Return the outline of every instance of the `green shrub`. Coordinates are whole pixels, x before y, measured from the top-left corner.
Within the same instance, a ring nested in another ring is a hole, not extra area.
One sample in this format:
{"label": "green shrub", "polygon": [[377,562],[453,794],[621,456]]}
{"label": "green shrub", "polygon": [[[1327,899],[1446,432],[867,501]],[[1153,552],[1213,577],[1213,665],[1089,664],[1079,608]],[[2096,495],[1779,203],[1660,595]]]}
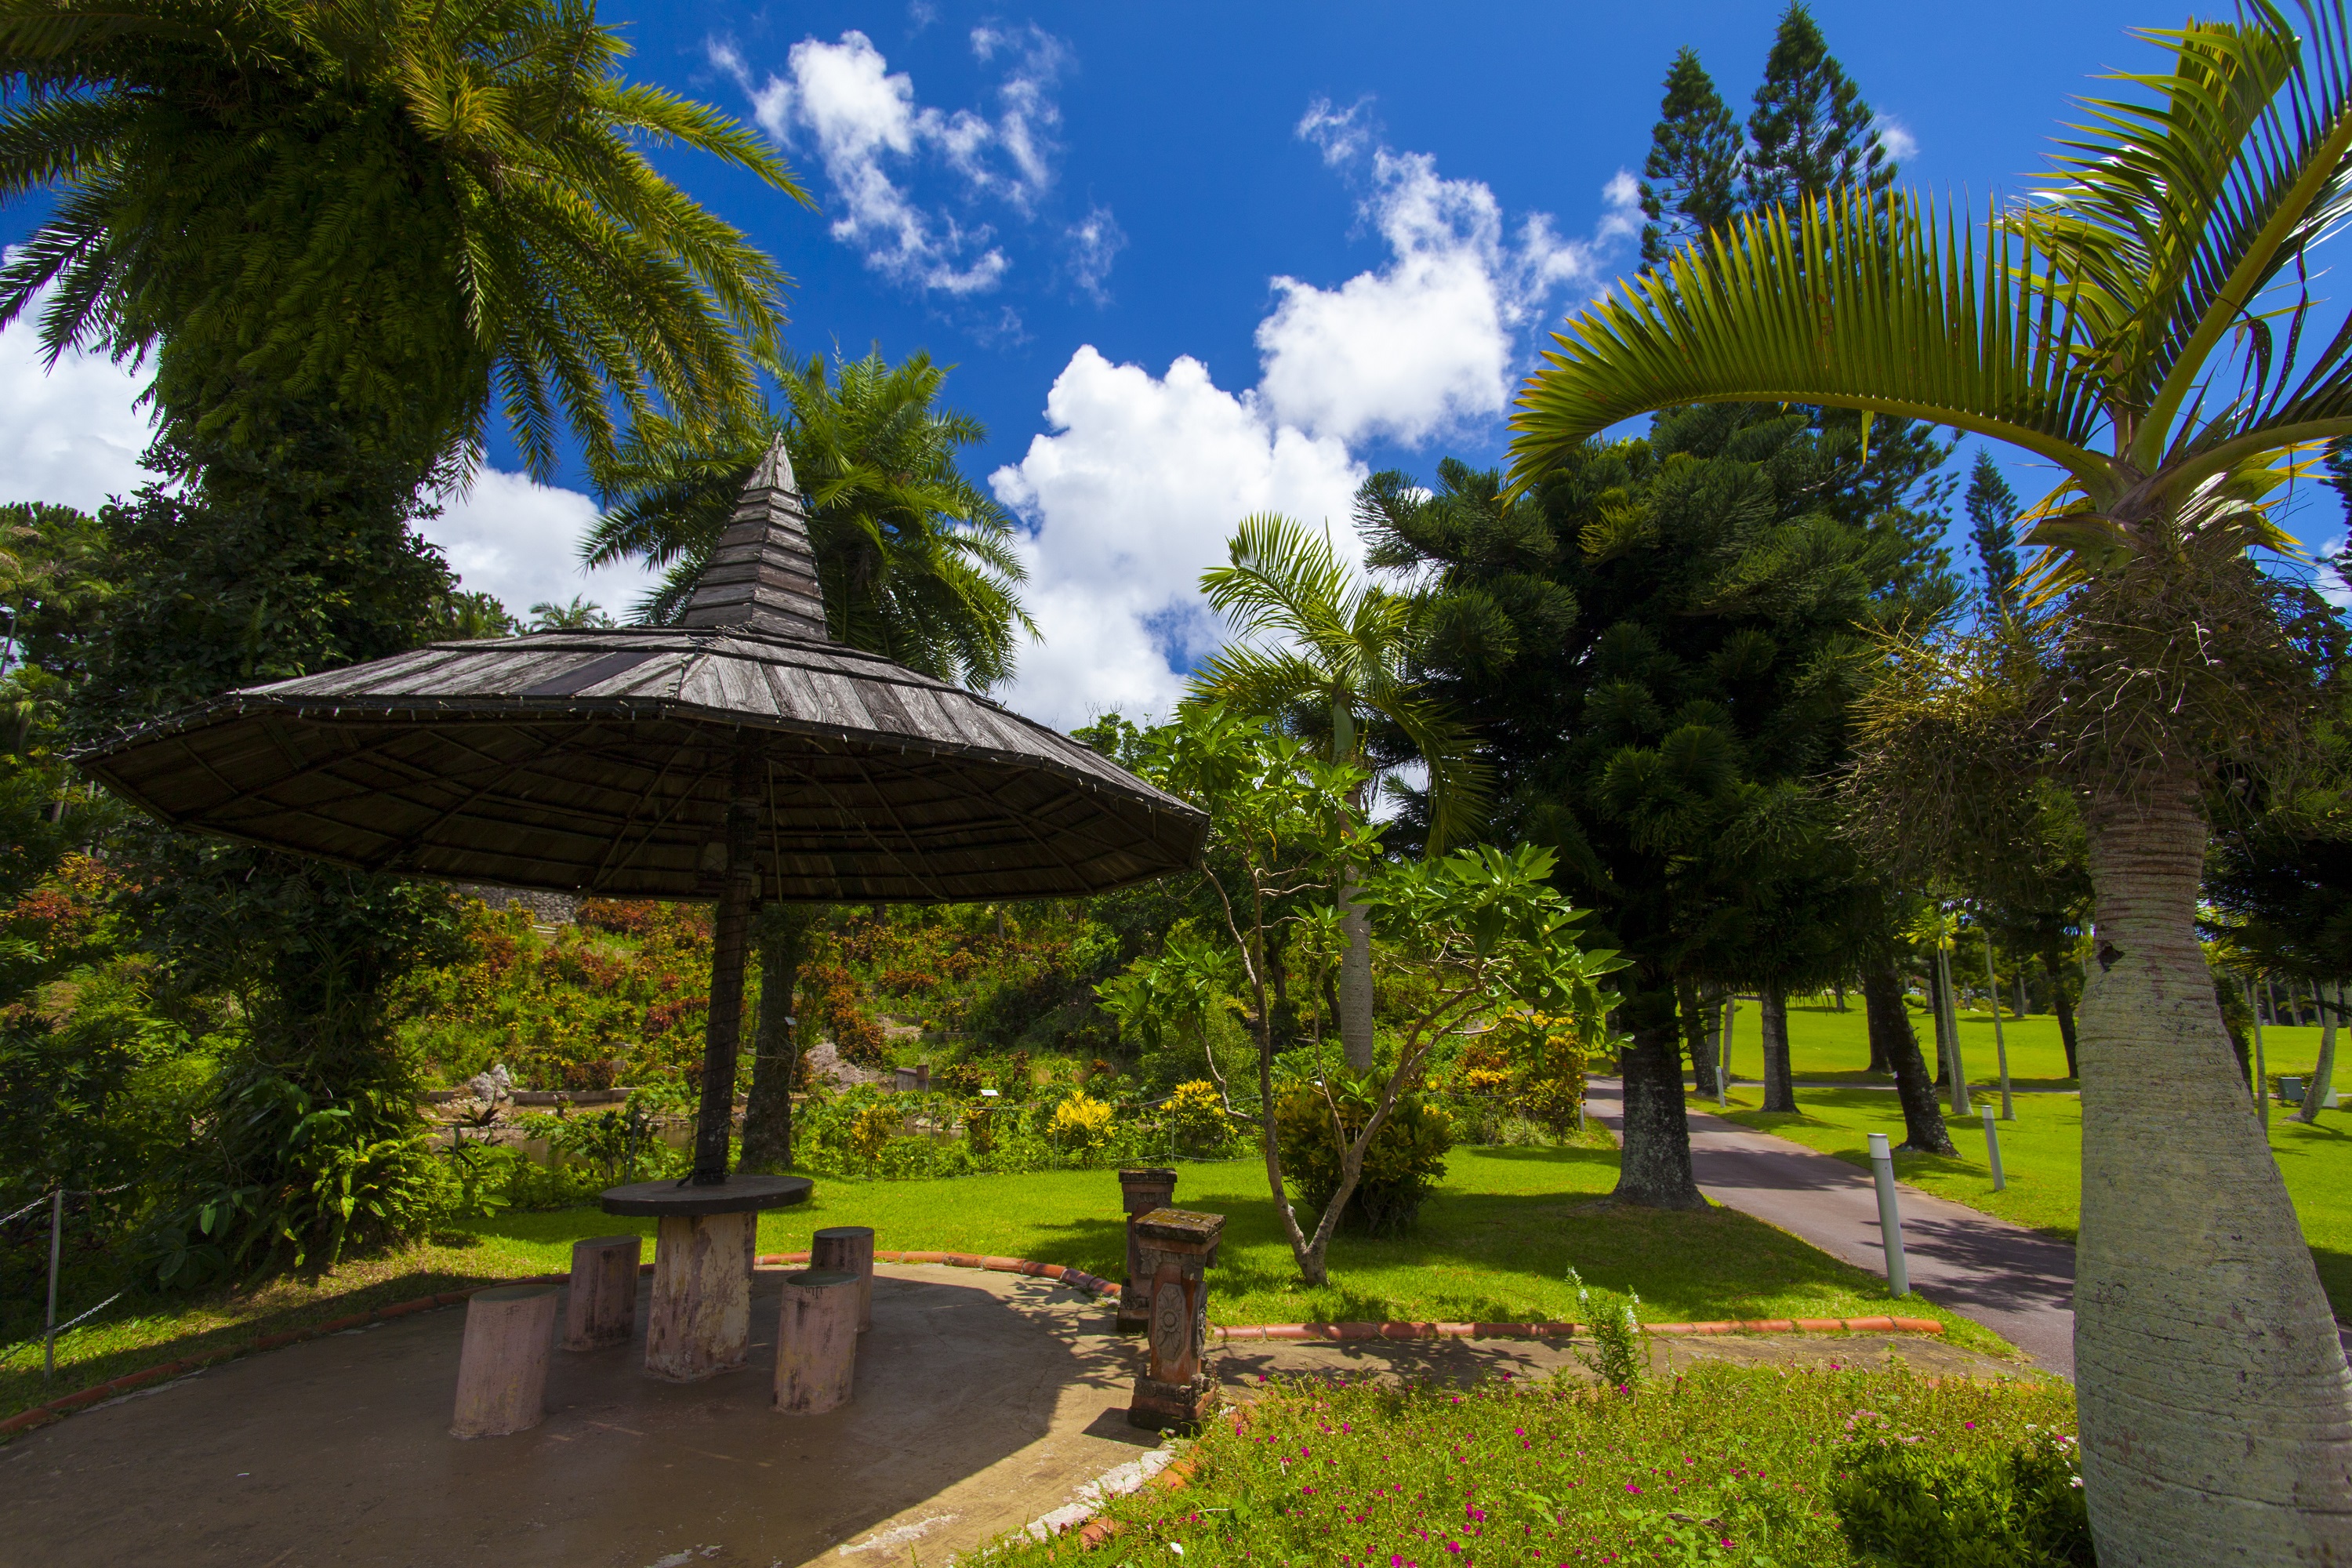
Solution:
{"label": "green shrub", "polygon": [[1857,1554],[1868,1563],[1901,1568],[2088,1568],[2095,1561],[2074,1440],[2048,1430],[2030,1430],[2023,1441],[2004,1448],[1948,1450],[1921,1436],[1874,1434],[1850,1447],[1846,1468],[1831,1483],[1830,1495],[1842,1531]]}
{"label": "green shrub", "polygon": [[[1452,1121],[1444,1111],[1409,1092],[1401,1096],[1366,1152],[1359,1181],[1341,1215],[1342,1227],[1375,1236],[1399,1235],[1412,1226],[1422,1204],[1442,1178],[1453,1142]],[[1334,1072],[1328,1102],[1321,1086],[1297,1079],[1276,1092],[1276,1128],[1286,1182],[1307,1212],[1302,1218],[1310,1228],[1341,1184],[1341,1136],[1351,1141],[1361,1132],[1377,1103],[1377,1079],[1360,1084]],[[1335,1131],[1330,1102],[1338,1104],[1340,1123]]]}
{"label": "green shrub", "polygon": [[1648,1368],[1647,1352],[1641,1337],[1638,1293],[1628,1290],[1622,1302],[1597,1301],[1572,1267],[1568,1277],[1577,1289],[1579,1326],[1590,1335],[1592,1349],[1577,1348],[1577,1359],[1606,1385],[1630,1394],[1637,1388]]}

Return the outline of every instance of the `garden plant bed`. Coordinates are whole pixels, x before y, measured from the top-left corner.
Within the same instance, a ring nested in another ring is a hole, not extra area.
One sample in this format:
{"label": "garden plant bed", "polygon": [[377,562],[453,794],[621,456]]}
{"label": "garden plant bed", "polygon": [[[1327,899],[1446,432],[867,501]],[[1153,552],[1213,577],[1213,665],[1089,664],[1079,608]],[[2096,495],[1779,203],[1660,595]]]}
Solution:
{"label": "garden plant bed", "polygon": [[1108,1501],[1091,1522],[1043,1542],[1014,1539],[1000,1549],[1008,1568],[1066,1561],[1105,1548],[1104,1561],[1171,1551],[1187,1565],[1307,1561],[1389,1563],[1397,1568],[1453,1563],[1603,1563],[1652,1561],[1831,1565],[1862,1563],[1841,1533],[1826,1489],[1860,1439],[1907,1437],[1948,1455],[1983,1455],[2074,1431],[2072,1392],[2055,1381],[1921,1377],[1911,1372],[1764,1368],[1696,1365],[1624,1397],[1571,1380],[1488,1382],[1465,1389],[1390,1386],[1365,1379],[1280,1379],[1216,1420],[1156,1484]]}

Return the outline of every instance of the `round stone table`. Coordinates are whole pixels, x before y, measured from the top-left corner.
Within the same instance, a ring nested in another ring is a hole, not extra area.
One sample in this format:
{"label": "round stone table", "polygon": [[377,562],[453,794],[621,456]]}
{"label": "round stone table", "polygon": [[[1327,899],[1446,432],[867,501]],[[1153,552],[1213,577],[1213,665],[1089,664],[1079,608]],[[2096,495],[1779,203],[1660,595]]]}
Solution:
{"label": "round stone table", "polygon": [[814,1184],[807,1178],[734,1174],[722,1183],[702,1185],[668,1180],[619,1186],[601,1194],[605,1213],[657,1219],[654,1279],[646,1337],[646,1365],[648,1374],[677,1382],[697,1381],[745,1365],[750,1342],[750,1300],[758,1212],[804,1202]]}

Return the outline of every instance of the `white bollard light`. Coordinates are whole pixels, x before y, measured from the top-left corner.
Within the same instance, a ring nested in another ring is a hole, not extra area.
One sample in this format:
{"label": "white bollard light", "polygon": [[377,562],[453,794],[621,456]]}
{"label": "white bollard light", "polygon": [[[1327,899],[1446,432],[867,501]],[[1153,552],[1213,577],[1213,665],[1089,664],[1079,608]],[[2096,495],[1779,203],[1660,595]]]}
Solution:
{"label": "white bollard light", "polygon": [[1891,1295],[1900,1298],[1909,1295],[1896,1190],[1887,1134],[1868,1133],[1869,1151],[1874,1174],[1885,1264]]}
{"label": "white bollard light", "polygon": [[1991,1105],[1988,1104],[1982,1108],[1982,1117],[1993,1191],[1998,1192],[2005,1189],[2005,1179],[1999,1143],[1995,1111]]}

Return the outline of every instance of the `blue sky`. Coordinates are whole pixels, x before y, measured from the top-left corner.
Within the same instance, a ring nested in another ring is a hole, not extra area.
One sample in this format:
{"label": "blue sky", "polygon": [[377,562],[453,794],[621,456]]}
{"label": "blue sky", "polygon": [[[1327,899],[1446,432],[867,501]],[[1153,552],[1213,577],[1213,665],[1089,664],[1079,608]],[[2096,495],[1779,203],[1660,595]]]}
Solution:
{"label": "blue sky", "polygon": [[[1069,725],[1102,710],[1164,710],[1184,665],[1215,637],[1192,584],[1244,511],[1276,507],[1346,528],[1347,494],[1368,469],[1394,466],[1425,475],[1443,454],[1498,461],[1507,400],[1552,325],[1632,266],[1638,215],[1629,208],[1668,61],[1688,43],[1743,116],[1780,16],[1780,5],[1265,6],[620,5],[606,3],[635,47],[633,72],[732,110],[775,136],[823,208],[813,214],[703,160],[663,154],[672,176],[774,254],[796,279],[788,304],[796,350],[927,351],[953,365],[949,399],[987,423],[991,439],[969,462],[1030,531],[1031,600],[1047,634],[1006,696],[1036,717]],[[2126,31],[2175,15],[2097,2],[1903,8],[1824,0],[1814,15],[1904,157],[1905,183],[1984,201],[2020,191],[2092,73],[2154,59]],[[86,362],[37,379],[18,340],[1,348],[0,489],[88,504],[131,483],[138,433],[119,371]],[[625,574],[583,583],[565,555],[592,504],[496,472],[437,525],[459,570],[518,605],[585,590],[615,606],[629,597]],[[2289,520],[2315,542],[2343,531],[2326,492]],[[2042,476],[2012,462],[2012,484],[2031,498]],[[12,239],[34,219],[19,211],[0,225]]]}

